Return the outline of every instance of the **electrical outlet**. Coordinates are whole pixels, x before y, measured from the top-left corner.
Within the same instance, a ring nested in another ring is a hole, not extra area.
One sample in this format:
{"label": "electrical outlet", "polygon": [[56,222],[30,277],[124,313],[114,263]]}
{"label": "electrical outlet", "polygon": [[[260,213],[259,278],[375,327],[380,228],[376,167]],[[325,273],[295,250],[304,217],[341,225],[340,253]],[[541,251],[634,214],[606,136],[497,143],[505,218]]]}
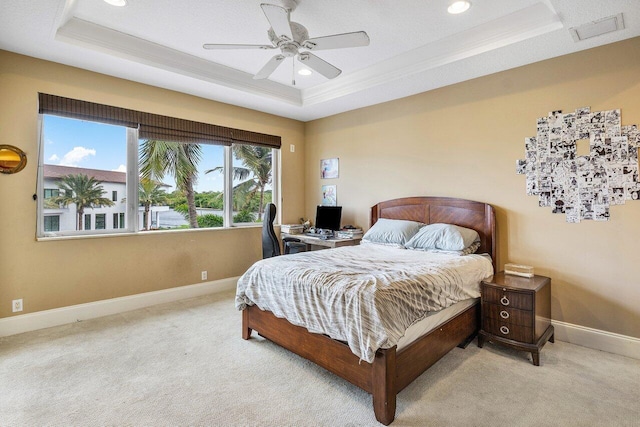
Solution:
{"label": "electrical outlet", "polygon": [[291,153],[295,152],[295,146],[294,144],[290,144],[290,152],[293,152]]}
{"label": "electrical outlet", "polygon": [[17,299],[12,301],[12,312],[19,312],[23,311],[23,299]]}
{"label": "electrical outlet", "polygon": [[202,271],[201,274],[201,280],[207,280],[208,275],[207,271]]}

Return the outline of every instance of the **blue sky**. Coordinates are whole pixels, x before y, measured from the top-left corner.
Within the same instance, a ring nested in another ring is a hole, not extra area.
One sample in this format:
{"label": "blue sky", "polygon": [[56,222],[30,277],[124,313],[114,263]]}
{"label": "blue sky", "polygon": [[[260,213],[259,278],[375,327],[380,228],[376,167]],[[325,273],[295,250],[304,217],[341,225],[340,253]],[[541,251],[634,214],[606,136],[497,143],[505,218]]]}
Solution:
{"label": "blue sky", "polygon": [[[126,171],[126,128],[122,127],[49,115],[44,115],[44,163],[58,165],[115,171]],[[223,165],[223,155],[224,151],[222,146],[202,145],[203,156],[199,166],[200,172],[195,188],[196,192],[211,191],[223,191],[223,175],[217,171],[205,175],[202,171]],[[173,177],[165,176],[164,183],[174,185]]]}

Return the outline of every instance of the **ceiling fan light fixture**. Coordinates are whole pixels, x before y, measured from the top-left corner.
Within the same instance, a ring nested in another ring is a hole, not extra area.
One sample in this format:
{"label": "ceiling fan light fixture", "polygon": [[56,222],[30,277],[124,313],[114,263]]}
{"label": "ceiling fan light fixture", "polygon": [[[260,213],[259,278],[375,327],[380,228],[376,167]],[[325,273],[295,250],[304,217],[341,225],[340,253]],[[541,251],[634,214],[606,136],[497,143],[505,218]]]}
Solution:
{"label": "ceiling fan light fixture", "polygon": [[127,0],[103,0],[107,3],[114,6],[121,7],[126,6],[127,4]]}
{"label": "ceiling fan light fixture", "polygon": [[463,0],[459,1],[455,1],[450,4],[447,10],[451,14],[458,14],[462,13],[466,11],[470,8],[471,4],[471,2],[466,0]]}
{"label": "ceiling fan light fixture", "polygon": [[298,74],[305,76],[311,75],[312,73],[312,71],[306,68],[300,68],[302,69],[298,70]]}

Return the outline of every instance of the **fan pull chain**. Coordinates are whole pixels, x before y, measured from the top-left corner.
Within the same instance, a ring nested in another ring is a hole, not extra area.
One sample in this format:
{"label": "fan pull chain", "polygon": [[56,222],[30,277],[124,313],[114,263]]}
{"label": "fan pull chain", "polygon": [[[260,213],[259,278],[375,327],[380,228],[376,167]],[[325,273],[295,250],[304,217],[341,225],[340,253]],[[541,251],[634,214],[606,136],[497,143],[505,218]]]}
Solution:
{"label": "fan pull chain", "polygon": [[296,59],[292,58],[292,85],[294,86],[296,85],[295,78],[295,60]]}

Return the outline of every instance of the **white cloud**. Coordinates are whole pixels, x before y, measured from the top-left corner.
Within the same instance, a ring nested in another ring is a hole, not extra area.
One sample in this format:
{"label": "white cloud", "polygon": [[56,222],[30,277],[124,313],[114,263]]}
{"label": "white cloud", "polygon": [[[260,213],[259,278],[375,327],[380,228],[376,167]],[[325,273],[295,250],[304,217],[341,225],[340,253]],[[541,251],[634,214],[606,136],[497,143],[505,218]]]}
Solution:
{"label": "white cloud", "polygon": [[96,150],[83,147],[74,147],[72,150],[65,154],[59,164],[63,166],[77,166],[84,159],[89,156],[96,156]]}
{"label": "white cloud", "polygon": [[127,172],[127,169],[125,165],[121,164],[118,168],[114,169],[112,169],[112,171],[121,172]]}
{"label": "white cloud", "polygon": [[48,160],[54,162],[60,160],[58,156],[56,154],[52,154],[54,155],[50,156]]}

